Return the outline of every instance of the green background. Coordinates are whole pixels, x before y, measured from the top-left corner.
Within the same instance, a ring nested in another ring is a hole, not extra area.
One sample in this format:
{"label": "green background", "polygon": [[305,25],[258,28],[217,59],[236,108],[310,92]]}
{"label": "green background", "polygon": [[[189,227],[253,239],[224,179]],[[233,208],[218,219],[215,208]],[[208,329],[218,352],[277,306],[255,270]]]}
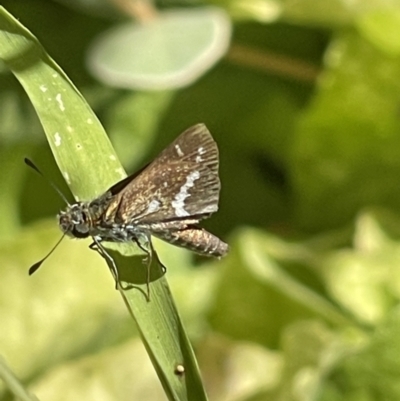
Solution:
{"label": "green background", "polygon": [[[175,91],[145,92],[112,89],[101,84],[88,73],[84,59],[90,44],[101,32],[127,18],[109,2],[4,0],[1,4],[32,32],[80,90],[103,123],[127,171],[132,172],[151,159],[186,127],[204,121],[220,147],[222,189],[219,212],[203,225],[232,245],[230,255],[221,261],[200,260],[185,251],[157,242],[161,259],[168,268],[167,277],[192,340],[211,400],[400,400],[400,312],[398,306],[400,294],[400,4],[378,0],[359,1],[347,7],[340,1],[303,0],[299,1],[225,0],[196,3],[222,6],[232,18],[234,29],[230,51],[216,66],[189,87]],[[23,156],[29,156],[69,195],[31,104],[16,79],[4,67],[0,77],[0,350],[14,371],[40,399],[166,399],[107,270],[82,241],[65,241],[36,275],[27,277],[28,266],[43,257],[60,236],[54,216],[64,204],[46,182],[24,166]],[[193,1],[158,1],[160,7],[190,7]],[[0,385],[3,400],[11,399],[5,388]]]}

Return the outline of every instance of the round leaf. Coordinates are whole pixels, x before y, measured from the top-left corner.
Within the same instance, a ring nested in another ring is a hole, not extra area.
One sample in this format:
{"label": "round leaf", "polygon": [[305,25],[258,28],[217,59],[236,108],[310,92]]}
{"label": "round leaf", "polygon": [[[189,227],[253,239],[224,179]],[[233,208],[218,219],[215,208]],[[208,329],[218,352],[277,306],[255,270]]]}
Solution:
{"label": "round leaf", "polygon": [[166,89],[182,87],[191,84],[210,68],[221,58],[228,48],[231,30],[230,21],[222,10],[215,8],[204,8],[191,10],[175,10],[162,13],[154,20],[141,24],[133,22],[119,26],[107,32],[94,43],[89,53],[88,64],[93,74],[104,83],[115,87],[141,89]]}

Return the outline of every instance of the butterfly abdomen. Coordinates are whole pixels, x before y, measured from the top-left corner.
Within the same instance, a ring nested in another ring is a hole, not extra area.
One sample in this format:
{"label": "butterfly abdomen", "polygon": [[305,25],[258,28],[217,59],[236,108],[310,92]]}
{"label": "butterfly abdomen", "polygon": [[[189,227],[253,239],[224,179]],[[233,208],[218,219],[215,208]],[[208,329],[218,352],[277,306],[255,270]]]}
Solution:
{"label": "butterfly abdomen", "polygon": [[207,256],[220,257],[225,256],[228,251],[228,245],[212,234],[202,228],[196,227],[191,227],[184,230],[172,232],[171,235],[170,242],[174,245],[186,248],[199,254]]}

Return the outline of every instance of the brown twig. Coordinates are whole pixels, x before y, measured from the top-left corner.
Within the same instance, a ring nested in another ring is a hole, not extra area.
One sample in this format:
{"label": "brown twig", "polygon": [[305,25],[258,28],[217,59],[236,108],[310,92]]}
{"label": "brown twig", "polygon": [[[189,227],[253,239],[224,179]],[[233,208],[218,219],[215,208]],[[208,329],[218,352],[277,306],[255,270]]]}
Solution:
{"label": "brown twig", "polygon": [[142,22],[147,22],[152,20],[156,18],[158,14],[157,10],[154,6],[151,0],[110,0],[121,10],[125,13]]}
{"label": "brown twig", "polygon": [[274,73],[281,76],[286,77],[305,82],[314,82],[321,71],[317,67],[306,62],[262,50],[263,51],[251,47],[238,44],[233,44],[230,49],[227,55],[227,59],[233,63],[240,65],[242,65],[269,73]]}

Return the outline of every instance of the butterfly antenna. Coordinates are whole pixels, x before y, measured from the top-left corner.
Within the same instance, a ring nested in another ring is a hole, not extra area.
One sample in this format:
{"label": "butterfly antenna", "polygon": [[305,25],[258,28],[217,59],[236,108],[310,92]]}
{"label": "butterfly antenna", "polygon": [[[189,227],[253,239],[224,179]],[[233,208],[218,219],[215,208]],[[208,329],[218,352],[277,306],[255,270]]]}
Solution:
{"label": "butterfly antenna", "polygon": [[42,264],[53,252],[58,246],[64,238],[66,234],[64,233],[60,239],[57,242],[46,256],[39,261],[32,265],[29,270],[29,275],[31,275],[39,269]]}
{"label": "butterfly antenna", "polygon": [[44,178],[59,195],[64,201],[67,205],[71,205],[70,204],[65,196],[57,186],[42,173],[39,169],[30,159],[26,158],[24,158],[24,162],[31,168]]}

